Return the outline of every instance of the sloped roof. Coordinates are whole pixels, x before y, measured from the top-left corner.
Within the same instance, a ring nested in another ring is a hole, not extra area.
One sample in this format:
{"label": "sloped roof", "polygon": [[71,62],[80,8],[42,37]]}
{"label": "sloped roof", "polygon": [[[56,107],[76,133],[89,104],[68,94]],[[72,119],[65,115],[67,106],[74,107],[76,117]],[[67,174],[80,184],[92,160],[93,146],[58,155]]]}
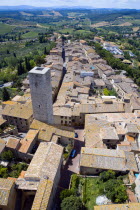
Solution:
{"label": "sloped roof", "polygon": [[56,126],[48,125],[48,124],[41,122],[37,120],[33,120],[32,124],[31,124],[30,128],[33,129],[39,130],[38,140],[39,139],[45,141],[50,141],[52,137],[53,134],[59,135],[65,137],[70,138],[74,138],[74,129],[70,128],[72,129],[66,128],[68,127]]}
{"label": "sloped roof", "polygon": [[124,171],[131,170],[136,172],[138,171],[135,158],[133,153],[120,150],[113,150],[101,148],[96,148],[82,147],[81,151],[81,155],[80,166],[85,167],[96,168],[100,169],[104,169],[109,170],[109,169],[119,171]]}
{"label": "sloped roof", "polygon": [[41,180],[38,187],[33,203],[32,208],[31,210],[46,210],[48,207],[50,198],[52,193],[53,183],[52,181],[48,180]]}
{"label": "sloped roof", "polygon": [[108,205],[94,206],[94,210],[129,210],[127,209],[132,210],[139,210],[140,208],[140,203],[127,203],[125,204],[114,204]]}
{"label": "sloped roof", "polygon": [[54,181],[58,168],[61,162],[61,159],[63,151],[63,147],[59,145],[52,142],[47,143],[45,142],[41,142],[30,164],[25,174],[25,179],[28,180],[39,180],[47,178],[51,180],[52,181]]}
{"label": "sloped roof", "polygon": [[32,143],[35,139],[39,132],[38,130],[34,130],[30,129],[26,135],[25,138],[23,138],[20,142],[20,146],[18,150],[19,152],[26,153],[28,152]]}
{"label": "sloped roof", "polygon": [[14,183],[14,181],[12,180],[0,178],[0,205],[5,206],[9,205],[8,204],[8,202],[10,194],[11,188],[13,187]]}
{"label": "sloped roof", "polygon": [[12,106],[8,105],[5,106],[2,112],[2,115],[10,116],[19,118],[28,119],[33,115],[32,105],[30,101],[29,103],[22,104],[20,103],[16,103],[13,105]]}

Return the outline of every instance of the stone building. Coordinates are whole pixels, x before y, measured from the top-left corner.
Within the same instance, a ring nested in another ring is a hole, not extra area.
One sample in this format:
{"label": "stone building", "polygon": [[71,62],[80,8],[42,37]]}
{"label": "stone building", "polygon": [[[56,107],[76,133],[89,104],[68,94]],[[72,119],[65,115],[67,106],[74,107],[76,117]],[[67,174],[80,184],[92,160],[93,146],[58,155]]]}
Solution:
{"label": "stone building", "polygon": [[28,102],[24,104],[15,102],[13,105],[6,105],[3,110],[2,113],[3,119],[7,120],[7,123],[13,125],[17,127],[18,131],[24,132],[28,131],[31,123],[32,123],[33,117],[32,106],[31,102]]}
{"label": "stone building", "polygon": [[32,207],[32,210],[42,210],[44,209],[51,210],[59,180],[60,178],[60,174],[61,170],[62,162],[63,147],[59,145],[52,142],[47,143],[45,142],[41,142],[29,166],[27,170],[22,178],[18,178],[16,182],[17,188],[17,189],[22,190],[22,193],[26,192],[31,193],[31,192],[35,194],[35,196]]}
{"label": "stone building", "polygon": [[52,92],[51,79],[50,70],[49,68],[35,67],[29,72],[29,77],[31,93],[32,102],[33,110],[33,115],[35,119],[49,124],[53,124],[53,115],[52,96]]}
{"label": "stone building", "polygon": [[109,149],[97,148],[83,147],[81,150],[80,169],[80,173],[84,175],[93,175],[98,174],[103,171],[106,170],[112,170],[118,172],[126,173],[130,171],[137,172],[138,172],[138,170],[135,158],[133,153],[131,152],[119,150],[113,150]]}
{"label": "stone building", "polygon": [[16,195],[15,184],[14,180],[10,179],[6,179],[0,178],[0,209],[3,210],[10,210],[15,209]]}

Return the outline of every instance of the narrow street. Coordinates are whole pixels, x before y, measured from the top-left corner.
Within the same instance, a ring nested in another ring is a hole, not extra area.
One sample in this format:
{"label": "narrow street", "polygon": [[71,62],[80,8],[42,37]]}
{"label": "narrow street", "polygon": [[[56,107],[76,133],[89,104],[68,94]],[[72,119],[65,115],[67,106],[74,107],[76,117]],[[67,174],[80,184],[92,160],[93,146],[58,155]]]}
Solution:
{"label": "narrow street", "polygon": [[75,130],[75,134],[76,133],[78,134],[78,138],[75,139],[74,149],[76,150],[76,156],[73,158],[69,158],[68,162],[67,163],[64,167],[61,172],[61,177],[59,185],[59,187],[66,188],[70,187],[69,186],[70,178],[73,173],[77,173],[77,174],[79,173],[79,169],[80,155],[81,147],[85,146],[84,145],[84,130],[82,129],[78,129],[80,130]]}
{"label": "narrow street", "polygon": [[79,167],[80,157],[81,147],[85,146],[84,145],[84,131],[83,129],[81,130],[74,130],[76,131],[74,132],[78,134],[78,138],[76,140],[75,138],[75,143],[74,148],[76,151],[76,156],[74,158],[70,158],[67,164],[68,166],[68,170],[74,173],[77,173],[78,175],[79,171]]}
{"label": "narrow street", "polygon": [[76,156],[73,158],[69,158],[68,162],[67,163],[61,171],[61,176],[57,191],[56,196],[56,201],[55,199],[56,204],[54,208],[55,209],[60,209],[59,205],[60,203],[60,201],[59,196],[61,191],[65,189],[68,189],[69,187],[71,176],[72,174],[77,173],[77,174],[79,173],[79,169],[80,155],[81,147],[85,146],[84,145],[84,130],[82,129],[76,129],[78,130],[74,130],[76,131],[74,132],[78,134],[78,138],[75,139],[74,149],[76,149]]}

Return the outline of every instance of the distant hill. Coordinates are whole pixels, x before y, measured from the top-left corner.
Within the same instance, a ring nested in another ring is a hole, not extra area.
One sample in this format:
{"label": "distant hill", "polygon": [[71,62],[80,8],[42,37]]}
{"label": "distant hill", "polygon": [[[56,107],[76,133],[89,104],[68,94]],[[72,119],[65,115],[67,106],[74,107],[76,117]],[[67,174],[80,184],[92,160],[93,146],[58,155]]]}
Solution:
{"label": "distant hill", "polygon": [[96,8],[88,6],[64,6],[66,5],[59,7],[61,6],[47,7],[38,7],[27,5],[20,5],[18,6],[0,6],[0,11],[20,11],[37,10],[45,10],[43,9],[50,10],[78,10],[94,10],[100,12],[101,10],[101,13],[106,13],[110,12],[109,13],[121,11],[123,12],[127,11],[126,12],[132,11],[130,12],[135,11],[133,12],[138,11],[140,11],[140,10],[132,9],[124,9],[108,8]]}
{"label": "distant hill", "polygon": [[27,5],[21,5],[17,6],[0,6],[0,10],[3,11],[1,10],[5,11],[9,10],[14,11],[29,10],[35,10],[50,9],[94,9],[94,8],[87,6],[82,6],[84,7],[80,6],[74,6],[76,7],[67,6],[63,6],[59,7],[61,6],[47,7],[38,7]]}
{"label": "distant hill", "polygon": [[32,10],[37,9],[37,7],[25,5],[20,5],[18,6],[0,6],[0,10],[3,11],[11,10],[12,11],[26,10]]}

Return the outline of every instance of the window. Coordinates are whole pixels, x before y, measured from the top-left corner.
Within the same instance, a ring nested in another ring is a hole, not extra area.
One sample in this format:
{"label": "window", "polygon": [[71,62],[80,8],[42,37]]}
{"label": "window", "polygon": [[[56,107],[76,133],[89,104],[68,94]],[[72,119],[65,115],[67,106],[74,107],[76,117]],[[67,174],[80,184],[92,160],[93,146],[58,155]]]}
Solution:
{"label": "window", "polygon": [[63,120],[61,120],[61,124],[63,124]]}
{"label": "window", "polygon": [[60,117],[63,118],[63,116]]}
{"label": "window", "polygon": [[67,121],[65,121],[65,124],[67,124]]}
{"label": "window", "polygon": [[67,119],[67,117],[64,118]]}

